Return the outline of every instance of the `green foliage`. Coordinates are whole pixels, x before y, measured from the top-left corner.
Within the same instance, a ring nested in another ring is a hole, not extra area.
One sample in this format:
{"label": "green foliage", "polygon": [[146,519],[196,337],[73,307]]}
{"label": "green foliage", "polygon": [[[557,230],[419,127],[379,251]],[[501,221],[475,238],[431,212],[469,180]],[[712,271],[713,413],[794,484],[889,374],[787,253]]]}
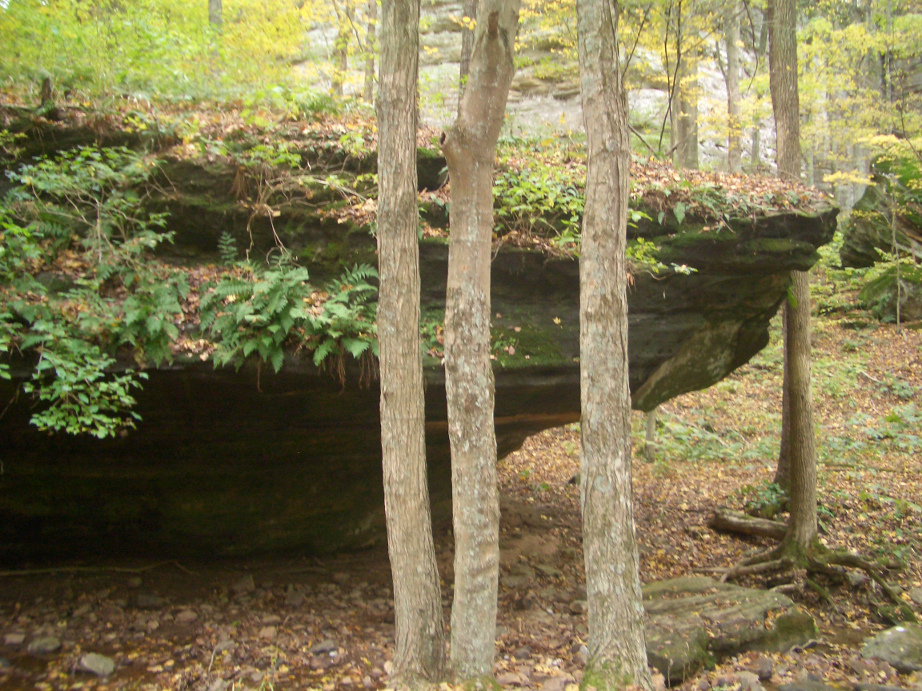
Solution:
{"label": "green foliage", "polygon": [[202,326],[218,339],[214,357],[216,366],[233,365],[239,368],[247,357],[256,356],[279,372],[283,364],[286,347],[307,347],[313,351],[313,362],[318,365],[348,353],[357,360],[367,353],[377,354],[376,330],[374,322],[375,306],[370,299],[377,294],[377,288],[367,281],[378,274],[368,265],[357,266],[347,272],[326,291],[319,291],[310,284],[307,270],[297,266],[283,265],[272,269],[251,271],[249,275],[227,277],[212,285],[201,301]]}
{"label": "green foliage", "polygon": [[68,89],[94,93],[119,91],[139,94],[150,93],[183,98],[233,92],[256,84],[277,83],[288,78],[288,62],[299,52],[306,9],[284,0],[224,0],[221,27],[209,25],[208,3],[187,3],[176,0],[140,0],[128,3],[111,3],[98,0],[75,2],[68,0],[11,0],[0,14],[0,39],[5,47],[0,56],[0,71],[12,81],[27,87],[50,75],[59,90]]}
{"label": "green foliage", "polygon": [[230,266],[236,263],[238,259],[237,252],[236,242],[232,234],[224,230],[219,237],[218,246],[218,253],[221,263]]}
{"label": "green foliage", "polygon": [[579,238],[580,222],[584,206],[584,196],[566,170],[539,165],[525,170],[507,170],[499,172],[494,177],[493,194],[498,203],[495,212],[497,222],[506,233],[514,231],[543,235],[557,235],[557,243],[563,247],[575,245]]}
{"label": "green foliage", "polygon": [[43,431],[58,432],[62,431],[72,434],[88,433],[100,439],[115,435],[124,429],[133,427],[140,416],[130,411],[136,402],[130,391],[141,386],[139,380],[146,378],[146,374],[128,370],[120,374],[108,374],[116,360],[102,352],[98,346],[82,339],[69,337],[60,323],[33,325],[33,335],[24,340],[22,348],[36,347],[41,354],[32,379],[23,384],[24,392],[35,395],[46,407],[32,415],[31,422]]}
{"label": "green foliage", "polygon": [[0,208],[0,289],[6,309],[0,314],[0,352],[8,353],[14,348],[37,355],[37,363],[23,388],[43,405],[31,419],[42,430],[109,436],[134,425],[132,389],[137,388],[143,375],[129,369],[112,374],[116,353],[127,349],[142,366],[149,361],[158,363],[171,359],[171,342],[179,335],[175,322],[188,288],[184,274],[153,269],[146,254],[170,235],[158,232],[165,222],[165,215],[144,213],[141,196],[136,190],[148,182],[155,168],[146,157],[123,148],[106,149],[82,148],[24,166],[10,177],[19,183]]}

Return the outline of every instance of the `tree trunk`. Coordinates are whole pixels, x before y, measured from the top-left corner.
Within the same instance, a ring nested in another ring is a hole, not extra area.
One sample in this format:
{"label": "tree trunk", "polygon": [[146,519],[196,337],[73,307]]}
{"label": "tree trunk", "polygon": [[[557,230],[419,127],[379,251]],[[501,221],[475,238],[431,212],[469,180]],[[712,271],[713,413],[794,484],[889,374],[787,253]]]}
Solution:
{"label": "tree trunk", "polygon": [[209,23],[215,31],[220,31],[223,21],[222,0],[208,0],[209,19]]}
{"label": "tree trunk", "polygon": [[740,8],[735,1],[731,6],[726,36],[727,46],[727,70],[726,74],[728,125],[728,170],[732,173],[739,173],[741,169],[741,148],[740,144],[741,124],[740,87],[739,83],[740,61],[739,43],[740,39]]}
{"label": "tree trunk", "polygon": [[795,181],[800,179],[801,163],[796,28],[796,9],[795,0],[769,0],[767,8],[769,31],[769,62],[770,90],[776,130],[776,142],[778,175],[783,179]]}
{"label": "tree trunk", "polygon": [[351,34],[351,22],[353,11],[351,0],[344,0],[341,6],[339,0],[334,0],[334,9],[336,13],[338,28],[333,50],[332,61],[331,92],[336,96],[344,97],[344,84],[348,68],[348,51]]}
{"label": "tree trunk", "polygon": [[[790,490],[790,515],[787,534],[782,545],[800,555],[805,555],[817,535],[815,432],[811,383],[810,305],[809,278],[807,272],[792,272],[791,299],[787,302],[784,344],[784,389],[788,405],[782,409],[782,449],[786,450],[787,462]],[[769,0],[768,6],[770,69],[770,88],[776,128],[778,174],[783,179],[795,181],[800,179],[801,162],[796,34],[796,0]]]}
{"label": "tree trunk", "polygon": [[464,24],[462,28],[462,48],[460,62],[460,76],[461,84],[459,93],[463,93],[467,78],[470,71],[470,62],[474,38],[474,31],[471,23],[476,21],[478,5],[478,0],[464,0],[462,13]]}
{"label": "tree trunk", "polygon": [[645,414],[645,431],[644,458],[647,463],[653,463],[655,459],[656,439],[656,425],[658,406]]}
{"label": "tree trunk", "polygon": [[495,148],[504,117],[506,102],[514,71],[514,50],[520,1],[516,0],[486,0],[480,5],[467,87],[463,94],[456,123],[444,133],[442,143],[451,183],[450,239],[445,321],[445,362],[449,431],[452,459],[452,487],[455,542],[455,586],[451,622],[451,652],[453,665],[463,678],[492,674],[497,603],[499,506],[496,467],[496,445],[494,425],[494,382],[490,356],[490,272],[493,211],[492,180]]}
{"label": "tree trunk", "polygon": [[674,161],[677,167],[688,169],[698,169],[699,165],[698,146],[698,71],[697,56],[686,54],[682,59],[678,92],[677,109],[675,121],[677,130],[675,141],[676,147]]}
{"label": "tree trunk", "polygon": [[782,309],[782,335],[785,358],[782,393],[782,426],[778,462],[773,482],[786,492],[790,493],[790,457],[791,453],[790,412],[789,380],[787,370],[787,338],[790,303],[793,298],[791,294]]}
{"label": "tree trunk", "polygon": [[377,229],[380,286],[377,323],[380,354],[381,393],[380,398],[383,471],[389,554],[393,577],[396,633],[395,675],[411,683],[417,679],[440,680],[445,668],[445,641],[439,576],[434,551],[426,473],[424,395],[419,329],[420,281],[417,236],[417,187],[416,150],[419,0],[383,0],[381,83],[377,113],[379,128],[379,202]]}
{"label": "tree trunk", "polygon": [[625,255],[630,163],[627,99],[621,81],[617,40],[619,3],[608,0],[579,0],[577,5],[579,63],[584,122],[587,135],[588,167],[580,265],[581,465],[580,480],[584,549],[589,611],[589,659],[582,685],[601,689],[622,688],[633,683],[647,690],[652,688],[645,647],[644,616],[632,506],[630,400],[628,380],[628,338]]}
{"label": "tree trunk", "polygon": [[805,555],[817,535],[816,464],[815,434],[811,379],[809,274],[805,272],[792,272],[792,295],[795,302],[787,307],[787,325],[785,337],[785,371],[784,384],[788,391],[788,415],[790,492],[790,514],[785,544],[794,548],[797,553]]}
{"label": "tree trunk", "polygon": [[365,45],[365,74],[363,92],[363,100],[371,104],[374,100],[375,67],[376,39],[377,7],[378,0],[367,0],[366,8],[367,20],[367,27]]}

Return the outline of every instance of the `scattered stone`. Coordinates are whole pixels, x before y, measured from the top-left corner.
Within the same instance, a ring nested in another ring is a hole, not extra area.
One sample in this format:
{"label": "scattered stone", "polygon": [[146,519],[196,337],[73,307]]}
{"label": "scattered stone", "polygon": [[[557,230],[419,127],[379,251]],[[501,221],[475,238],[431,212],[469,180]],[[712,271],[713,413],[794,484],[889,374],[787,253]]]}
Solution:
{"label": "scattered stone", "polygon": [[85,616],[91,612],[91,608],[89,604],[84,604],[77,608],[73,611],[72,616],[76,618],[80,618]]}
{"label": "scattered stone", "polygon": [[527,682],[527,678],[525,678],[520,674],[516,672],[505,672],[496,676],[496,680],[499,685],[504,687],[511,686],[524,686]]}
{"label": "scattered stone", "polygon": [[160,623],[158,619],[152,618],[146,622],[146,628],[148,632],[153,632],[159,629]]}
{"label": "scattered stone", "polygon": [[774,662],[770,657],[761,656],[752,661],[749,667],[751,672],[755,673],[760,681],[765,681],[770,679],[774,672]]}
{"label": "scattered stone", "polygon": [[236,645],[232,639],[226,638],[217,643],[214,649],[216,655],[227,650],[232,650]]}
{"label": "scattered stone", "polygon": [[143,582],[139,576],[132,576],[127,579],[126,584],[128,588],[137,588],[141,586]]}
{"label": "scattered stone", "polygon": [[583,584],[581,584],[576,586],[574,595],[574,599],[579,600],[588,600],[588,592],[586,586]]}
{"label": "scattered stone", "polygon": [[278,635],[278,631],[276,626],[266,626],[261,628],[258,634],[259,638],[265,639],[271,641],[277,640]]}
{"label": "scattered stone", "polygon": [[230,683],[230,682],[221,679],[217,679],[211,683],[212,684],[208,687],[208,691],[226,691]]}
{"label": "scattered stone", "polygon": [[888,663],[901,672],[910,672],[922,670],[922,626],[908,624],[893,627],[867,640],[861,650],[862,655],[867,658],[875,657]]}
{"label": "scattered stone", "polygon": [[77,670],[93,674],[99,677],[107,677],[114,672],[116,665],[114,660],[104,655],[93,653],[86,653],[79,658],[77,665]]}
{"label": "scattered stone", "polygon": [[262,623],[272,625],[281,623],[281,616],[274,614],[270,614],[262,617]]}
{"label": "scattered stone", "polygon": [[61,640],[53,636],[44,636],[35,639],[28,644],[27,651],[31,654],[48,654],[56,652],[60,649],[62,645]]}
{"label": "scattered stone", "polygon": [[585,666],[588,662],[589,654],[589,650],[587,645],[583,644],[579,646],[578,655],[580,659],[583,666]]}
{"label": "scattered stone", "polygon": [[654,691],[666,691],[666,686],[665,678],[661,673],[656,673],[652,675],[652,679]]}
{"label": "scattered stone", "polygon": [[392,675],[394,668],[394,663],[390,660],[386,660],[383,665],[383,669],[386,675]]}
{"label": "scattered stone", "polygon": [[778,691],[838,691],[833,687],[829,686],[822,681],[804,680],[777,686]]}
{"label": "scattered stone", "polygon": [[561,575],[561,571],[557,568],[552,565],[548,564],[539,564],[534,568],[539,572],[546,576],[551,577],[557,577]]}
{"label": "scattered stone", "polygon": [[362,684],[364,688],[369,689],[373,688],[374,683],[370,675],[365,675],[362,680]]}
{"label": "scattered stone", "polygon": [[18,647],[22,645],[25,640],[25,634],[16,632],[12,633],[8,633],[4,635],[4,645],[10,647]]}
{"label": "scattered stone", "polygon": [[331,639],[325,639],[311,647],[310,652],[315,655],[328,654],[336,652],[338,648],[337,644]]}
{"label": "scattered stone", "polygon": [[256,589],[255,581],[252,574],[247,574],[234,583],[232,587],[233,592],[238,595],[246,594],[254,592]]}
{"label": "scattered stone", "polygon": [[286,592],[285,604],[290,607],[298,607],[302,605],[305,599],[303,592],[294,588],[290,584]]}
{"label": "scattered stone", "polygon": [[513,657],[517,660],[522,660],[527,659],[531,656],[532,652],[531,648],[527,646],[524,646],[519,648],[513,653]]}
{"label": "scattered stone", "polygon": [[576,600],[571,602],[569,606],[569,610],[571,614],[578,615],[585,614],[588,610],[587,602],[582,600]]}
{"label": "scattered stone", "polygon": [[922,607],[922,587],[918,587],[910,590],[909,595],[913,602],[918,605]]}
{"label": "scattered stone", "polygon": [[742,671],[737,674],[738,682],[742,691],[763,691],[758,674],[746,671]]}
{"label": "scattered stone", "polygon": [[705,676],[699,679],[696,685],[696,691],[709,691],[711,687],[709,680]]}
{"label": "scattered stone", "polygon": [[175,617],[175,621],[182,623],[190,623],[196,620],[198,617],[197,613],[190,609],[186,609],[179,612]]}
{"label": "scattered stone", "polygon": [[163,607],[167,604],[166,600],[153,594],[141,592],[143,593],[138,593],[134,599],[134,604],[136,608],[150,610],[159,609]]}

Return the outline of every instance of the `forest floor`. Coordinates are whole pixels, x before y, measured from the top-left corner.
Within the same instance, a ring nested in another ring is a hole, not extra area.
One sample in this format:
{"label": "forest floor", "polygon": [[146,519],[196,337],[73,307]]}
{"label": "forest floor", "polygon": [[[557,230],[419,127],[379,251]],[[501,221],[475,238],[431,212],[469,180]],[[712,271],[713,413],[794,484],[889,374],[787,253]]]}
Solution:
{"label": "forest floor", "polygon": [[[54,566],[0,576],[0,689],[155,689],[198,690],[385,688],[392,667],[393,621],[387,552],[383,548],[315,560],[292,555],[229,561],[140,562],[121,560]],[[889,576],[907,595],[922,584],[922,332],[840,317],[816,319],[814,330],[814,393],[817,406],[820,520],[824,543],[872,555],[899,557],[908,567]],[[706,524],[715,506],[739,508],[769,496],[778,444],[782,356],[776,333],[772,344],[748,365],[710,389],[676,398],[660,409],[657,452],[652,463],[643,462],[641,415],[635,415],[634,493],[644,583],[733,565],[747,552],[769,541],[713,532]],[[502,490],[502,556],[496,674],[503,688],[562,690],[579,681],[586,630],[578,493],[579,433],[573,426],[542,432],[500,463]],[[798,680],[819,680],[848,689],[857,681],[922,689],[921,675],[898,675],[888,664],[863,661],[858,651],[862,639],[888,627],[877,612],[884,595],[867,579],[856,577],[851,585],[831,585],[831,602],[810,592],[793,595],[798,604],[814,616],[821,634],[815,643],[780,654],[734,656],[684,681],[682,690],[741,687],[739,671],[767,667],[766,688]],[[448,622],[452,578],[450,534],[445,526],[436,533]],[[91,651],[116,663],[116,671],[104,679],[78,669],[81,656]],[[50,641],[50,653],[37,650],[35,640]],[[751,579],[743,585],[774,585]]]}

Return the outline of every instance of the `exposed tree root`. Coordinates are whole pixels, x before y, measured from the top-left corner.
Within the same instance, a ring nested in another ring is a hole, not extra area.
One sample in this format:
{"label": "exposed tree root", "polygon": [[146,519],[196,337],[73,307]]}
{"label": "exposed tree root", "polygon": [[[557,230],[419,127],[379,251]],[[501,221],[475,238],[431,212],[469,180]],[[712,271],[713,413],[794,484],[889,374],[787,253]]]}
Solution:
{"label": "exposed tree root", "polygon": [[54,567],[31,569],[0,571],[0,577],[9,577],[30,576],[44,574],[67,573],[85,573],[108,572],[139,574],[168,565],[173,565],[178,569],[190,575],[199,575],[174,560],[169,560],[138,567],[81,566]]}
{"label": "exposed tree root", "polygon": [[[800,581],[800,589],[809,588],[828,602],[832,601],[829,591],[808,576],[818,574],[846,582],[847,569],[862,571],[879,586],[888,599],[897,604],[901,603],[897,590],[885,580],[884,573],[888,570],[903,568],[900,563],[889,560],[874,562],[859,555],[843,550],[830,550],[816,541],[804,550],[783,539],[779,545],[745,558],[733,567],[710,570],[721,574],[719,581],[723,582],[750,575],[781,575],[789,573],[794,581]],[[745,520],[745,514],[721,510],[723,516],[732,515],[732,521],[713,518],[710,523],[712,528],[749,535],[768,535],[748,524],[758,525],[767,522],[762,519]]]}

